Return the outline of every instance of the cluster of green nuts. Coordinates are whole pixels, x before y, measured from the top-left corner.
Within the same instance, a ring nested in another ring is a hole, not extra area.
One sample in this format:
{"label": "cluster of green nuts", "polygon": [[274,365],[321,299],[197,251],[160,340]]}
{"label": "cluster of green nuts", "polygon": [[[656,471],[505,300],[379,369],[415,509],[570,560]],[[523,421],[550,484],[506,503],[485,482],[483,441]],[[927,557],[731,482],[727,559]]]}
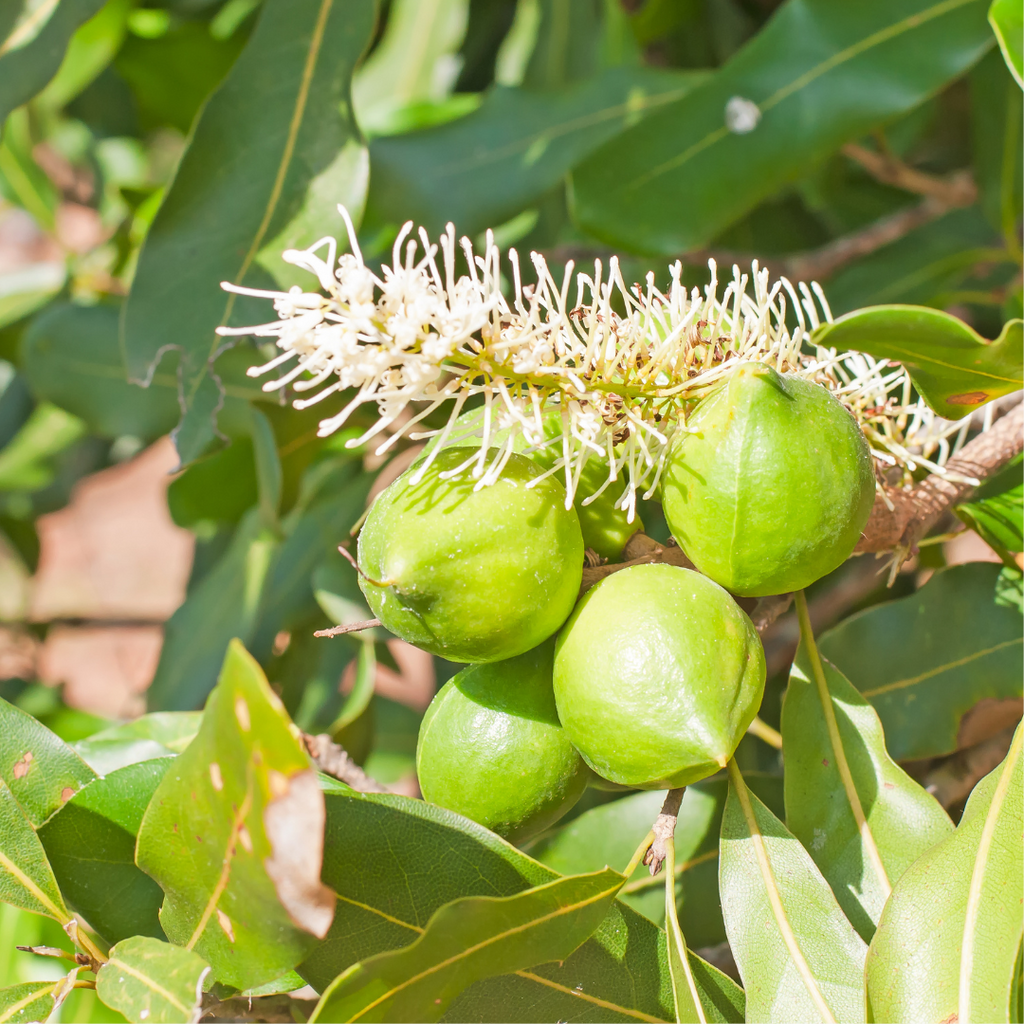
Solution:
{"label": "cluster of green nuts", "polygon": [[438,692],[422,721],[416,758],[423,797],[476,821],[515,843],[548,828],[572,807],[589,783],[649,789],[685,786],[723,768],[758,711],[765,681],[765,661],[759,635],[733,596],[765,596],[800,589],[836,568],[851,554],[870,512],[876,490],[869,449],[853,417],[824,387],[756,363],[744,363],[693,409],[671,450],[662,491],[665,518],[675,538],[699,572],[666,564],[637,564],[612,573],[580,596],[585,547],[615,562],[639,522],[628,523],[608,492],[586,506],[607,472],[596,462],[593,480],[585,473],[572,508],[556,475],[544,475],[557,455],[526,451],[511,455],[498,481],[480,489],[469,474],[447,476],[472,453],[463,446],[443,448],[424,473],[414,466],[376,498],[360,534],[358,556],[363,593],[386,629],[431,653],[468,665]]}

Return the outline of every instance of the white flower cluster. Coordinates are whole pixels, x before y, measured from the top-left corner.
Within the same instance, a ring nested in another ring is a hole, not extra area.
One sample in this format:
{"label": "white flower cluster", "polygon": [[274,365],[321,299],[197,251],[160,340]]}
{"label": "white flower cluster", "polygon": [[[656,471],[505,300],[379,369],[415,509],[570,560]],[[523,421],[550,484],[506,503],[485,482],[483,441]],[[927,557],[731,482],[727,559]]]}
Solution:
{"label": "white flower cluster", "polygon": [[[540,253],[530,254],[536,282],[524,286],[517,251],[508,250],[511,286],[503,280],[501,255],[489,231],[482,257],[450,224],[438,245],[406,223],[394,243],[392,265],[377,275],[364,264],[349,213],[342,207],[352,253],[338,256],[336,239],[324,238],[305,251],[287,250],[284,259],[315,274],[323,291],[269,292],[223,284],[225,290],[272,299],[279,318],[256,327],[219,329],[220,334],[274,338],[280,354],[248,372],[255,377],[294,364],[263,389],[313,393],[293,401],[296,408],[306,408],[340,391],[353,393],[342,410],[319,423],[321,437],[336,431],[360,405],[376,403],[377,421],[351,447],[385,435],[375,451],[381,455],[405,436],[417,439],[441,434],[435,452],[454,439],[479,446],[451,475],[469,471],[483,487],[497,479],[513,450],[560,443],[562,451],[548,472],[561,474],[571,503],[585,462],[596,457],[607,465],[606,487],[623,480],[617,505],[634,513],[637,495],[655,493],[673,434],[686,428],[687,409],[742,361],[756,360],[827,386],[857,417],[880,464],[912,471],[919,465],[935,473],[966,438],[967,425],[938,419],[922,402],[910,402],[911,382],[904,368],[857,353],[841,353],[812,344],[811,331],[832,315],[820,286],[775,281],[754,262],[749,278],[735,267],[720,296],[715,263],[710,260],[711,282],[701,291],[684,287],[680,262],[671,266],[668,291],[658,290],[652,272],[644,285],[626,285],[615,257],[574,276],[571,261],[557,283]],[[451,414],[441,430],[415,431],[418,424],[446,402]],[[544,418],[553,411],[562,417],[562,437],[554,442],[544,434]],[[472,396],[483,396],[475,415],[459,416]],[[457,275],[460,245],[468,273]]]}

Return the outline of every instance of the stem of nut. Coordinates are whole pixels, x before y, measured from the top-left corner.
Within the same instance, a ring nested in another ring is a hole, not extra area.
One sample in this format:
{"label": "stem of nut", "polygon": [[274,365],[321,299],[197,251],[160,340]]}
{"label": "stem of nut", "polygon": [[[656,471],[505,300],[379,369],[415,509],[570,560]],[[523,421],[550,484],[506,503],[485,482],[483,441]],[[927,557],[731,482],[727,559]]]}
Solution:
{"label": "stem of nut", "polygon": [[651,876],[657,875],[666,859],[667,855],[666,842],[673,839],[680,806],[685,791],[685,787],[668,790],[661,810],[652,827],[654,839],[644,856],[642,862],[649,867]]}
{"label": "stem of nut", "polygon": [[336,743],[326,734],[312,735],[303,733],[302,739],[308,752],[319,770],[339,780],[358,792],[371,793],[390,793],[388,788],[365,773],[342,746]]}

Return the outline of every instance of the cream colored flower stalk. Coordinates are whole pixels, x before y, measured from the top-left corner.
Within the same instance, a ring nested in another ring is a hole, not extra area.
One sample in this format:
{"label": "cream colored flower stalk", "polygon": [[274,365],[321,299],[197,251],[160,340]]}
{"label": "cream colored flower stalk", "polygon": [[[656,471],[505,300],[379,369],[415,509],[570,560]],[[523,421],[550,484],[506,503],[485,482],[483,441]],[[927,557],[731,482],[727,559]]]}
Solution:
{"label": "cream colored flower stalk", "polygon": [[[350,253],[337,256],[337,241],[326,237],[305,251],[287,250],[282,257],[316,276],[319,291],[269,292],[223,284],[224,289],[273,300],[278,319],[250,328],[218,328],[220,334],[274,338],[280,353],[264,365],[249,369],[251,377],[280,372],[263,390],[293,389],[295,408],[307,408],[340,391],[349,397],[344,409],[320,422],[321,437],[338,430],[360,405],[376,404],[377,422],[348,446],[358,446],[384,435],[376,450],[381,455],[405,434],[415,439],[441,434],[441,443],[473,441],[474,451],[446,476],[470,472],[481,488],[497,479],[516,446],[561,446],[550,472],[561,475],[571,503],[585,462],[597,458],[607,466],[606,485],[626,480],[618,505],[633,514],[638,496],[655,492],[673,434],[686,430],[686,411],[742,361],[756,360],[825,385],[855,413],[881,466],[942,472],[942,463],[964,440],[966,427],[940,420],[920,402],[910,403],[910,381],[905,369],[855,353],[841,353],[811,345],[811,331],[832,316],[820,286],[775,281],[755,261],[749,276],[736,268],[721,292],[714,261],[709,261],[712,281],[702,290],[683,286],[681,263],[670,266],[670,287],[660,291],[651,272],[643,285],[625,283],[616,257],[575,274],[572,261],[557,282],[540,254],[530,254],[536,283],[525,285],[517,251],[507,253],[512,285],[503,287],[501,255],[489,231],[482,256],[450,225],[437,244],[407,222],[394,242],[392,263],[376,274],[365,266],[348,211],[339,207],[348,229]],[[448,423],[438,431],[416,431],[417,425],[441,405],[449,406]],[[557,442],[544,435],[544,418],[553,412],[561,416],[563,431]],[[456,423],[467,401],[475,395],[483,399],[476,414]],[[469,274],[456,275],[458,246],[464,254]]]}

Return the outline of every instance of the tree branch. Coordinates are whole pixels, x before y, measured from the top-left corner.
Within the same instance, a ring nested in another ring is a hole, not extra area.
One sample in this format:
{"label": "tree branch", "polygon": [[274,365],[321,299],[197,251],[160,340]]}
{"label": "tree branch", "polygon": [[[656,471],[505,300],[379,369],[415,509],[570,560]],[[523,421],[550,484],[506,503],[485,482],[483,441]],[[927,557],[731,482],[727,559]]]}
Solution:
{"label": "tree branch", "polygon": [[645,854],[642,863],[649,866],[651,876],[657,875],[667,857],[666,842],[674,837],[680,805],[685,791],[685,787],[668,790],[662,808],[652,827],[655,839]]}
{"label": "tree branch", "polygon": [[374,619],[356,622],[345,625],[338,625],[327,629],[319,630],[314,632],[314,637],[323,638],[327,638],[359,631],[381,626],[382,624],[379,619]]}
{"label": "tree branch", "polygon": [[[878,495],[861,539],[856,548],[857,553],[879,552],[898,549],[909,554],[949,508],[968,499],[978,488],[974,485],[954,481],[932,474],[912,489],[886,488],[887,504],[882,496]],[[1019,403],[991,428],[968,443],[947,463],[946,468],[954,473],[983,481],[997,473],[1024,448],[1024,404]]]}
{"label": "tree branch", "polygon": [[946,177],[931,175],[911,167],[890,153],[884,153],[869,149],[855,142],[842,146],[841,152],[850,159],[857,163],[878,181],[912,193],[935,198],[948,208],[965,207],[972,205],[977,199],[977,188],[969,171],[957,171]]}
{"label": "tree branch", "polygon": [[319,770],[341,781],[356,791],[366,793],[390,793],[389,789],[368,775],[363,770],[340,745],[335,743],[328,734],[311,735],[304,733],[302,738],[308,752]]}

